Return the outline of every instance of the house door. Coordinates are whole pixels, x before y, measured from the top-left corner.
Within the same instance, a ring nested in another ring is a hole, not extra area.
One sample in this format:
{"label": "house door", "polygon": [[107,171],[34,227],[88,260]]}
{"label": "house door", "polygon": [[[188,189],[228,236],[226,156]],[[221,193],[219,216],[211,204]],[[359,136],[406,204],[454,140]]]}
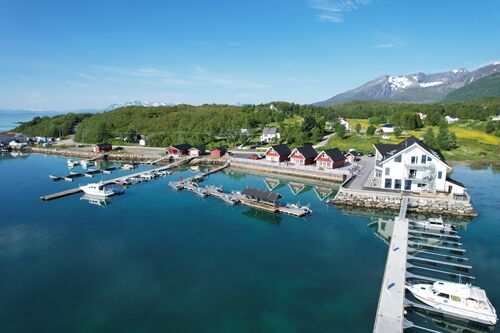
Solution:
{"label": "house door", "polygon": [[454,188],[450,185],[449,187],[448,185],[448,193],[451,193],[452,192],[452,188]]}

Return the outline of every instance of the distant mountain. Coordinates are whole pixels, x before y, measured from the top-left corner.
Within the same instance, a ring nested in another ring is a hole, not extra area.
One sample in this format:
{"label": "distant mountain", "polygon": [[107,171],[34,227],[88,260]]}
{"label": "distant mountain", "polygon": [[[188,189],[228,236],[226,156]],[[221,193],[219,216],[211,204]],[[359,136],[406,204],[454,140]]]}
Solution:
{"label": "distant mountain", "polygon": [[500,72],[488,76],[473,82],[446,95],[443,101],[448,102],[452,102],[469,100],[484,97],[491,97],[500,96]]}
{"label": "distant mountain", "polygon": [[116,109],[121,107],[134,106],[154,107],[165,106],[171,106],[176,105],[172,103],[160,102],[155,102],[143,101],[133,100],[135,101],[131,101],[120,104],[113,104],[106,108],[101,111],[108,111]]}
{"label": "distant mountain", "polygon": [[327,100],[315,104],[318,105],[328,105],[347,102],[355,100],[373,100],[399,102],[431,103],[440,101],[451,92],[461,88],[490,75],[500,72],[500,61],[472,71],[465,69],[457,69],[441,73],[427,74],[420,72],[404,75],[393,76],[385,75],[368,82],[361,86],[343,93],[337,95]]}

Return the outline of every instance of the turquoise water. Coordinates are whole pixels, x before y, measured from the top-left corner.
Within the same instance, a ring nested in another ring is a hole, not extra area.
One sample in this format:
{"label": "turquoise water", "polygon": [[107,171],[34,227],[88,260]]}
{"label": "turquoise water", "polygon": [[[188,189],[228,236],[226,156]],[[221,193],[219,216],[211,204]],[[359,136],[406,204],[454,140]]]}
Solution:
{"label": "turquoise water", "polygon": [[[0,319],[3,332],[322,332],[330,331],[368,332],[372,330],[386,255],[387,247],[368,225],[373,219],[362,212],[345,213],[319,200],[311,186],[295,197],[285,183],[276,189],[288,200],[311,204],[314,214],[306,219],[271,215],[241,207],[230,207],[213,198],[200,199],[188,192],[174,192],[167,185],[168,181],[193,175],[192,171],[184,170],[175,175],[132,187],[105,207],[90,204],[77,195],[42,203],[39,196],[91,181],[82,177],[71,183],[49,181],[48,174],[67,174],[65,159],[38,155],[0,157],[0,194],[2,198],[0,228]],[[464,245],[474,266],[478,284],[485,288],[494,304],[500,305],[499,273],[500,265],[498,206],[500,177],[490,169],[480,170],[458,167],[454,177],[469,185],[480,215],[462,232]],[[262,177],[233,172],[211,175],[205,183],[223,186],[227,190],[240,190],[247,186],[266,188]],[[128,172],[119,171],[105,178]]]}

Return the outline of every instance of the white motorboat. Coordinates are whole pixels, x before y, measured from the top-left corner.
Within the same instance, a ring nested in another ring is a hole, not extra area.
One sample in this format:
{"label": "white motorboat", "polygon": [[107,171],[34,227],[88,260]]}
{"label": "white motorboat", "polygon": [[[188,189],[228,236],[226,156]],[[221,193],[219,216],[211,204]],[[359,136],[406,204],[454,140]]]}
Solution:
{"label": "white motorboat", "polygon": [[67,162],[68,167],[72,168],[79,165],[80,163],[80,161],[76,160],[68,159]]}
{"label": "white motorboat", "polygon": [[309,206],[302,205],[299,203],[287,203],[286,206],[288,208],[301,210],[305,212],[307,214],[312,214],[312,211]]}
{"label": "white motorboat", "polygon": [[220,187],[212,185],[207,185],[205,188],[210,191],[222,193],[223,191],[222,187]]}
{"label": "white motorboat", "polygon": [[128,164],[124,164],[120,167],[124,170],[131,170],[135,169],[135,165],[131,164],[126,163]]}
{"label": "white motorboat", "polygon": [[414,221],[414,224],[418,227],[429,230],[448,232],[452,232],[457,230],[456,229],[452,224],[444,223],[443,219],[439,217],[437,218],[429,218],[428,220],[424,221]]}
{"label": "white motorboat", "polygon": [[147,173],[145,174],[141,174],[140,177],[145,180],[147,181],[152,180],[156,177],[155,176],[153,173]]}
{"label": "white motorboat", "polygon": [[465,320],[477,322],[489,325],[495,325],[497,321],[496,311],[488,299],[484,290],[469,284],[463,284],[451,282],[439,281],[432,284],[427,283],[415,284],[411,284],[407,285],[407,289],[420,301],[451,316]]}
{"label": "white motorboat", "polygon": [[92,166],[94,165],[93,161],[86,160],[82,160],[81,159],[80,164],[84,169],[87,169],[87,167]]}
{"label": "white motorboat", "polygon": [[221,200],[231,205],[235,205],[241,202],[240,201],[240,200],[234,196],[229,194],[221,194],[220,197]]}
{"label": "white motorboat", "polygon": [[80,186],[80,189],[86,194],[94,196],[102,197],[106,197],[111,196],[115,194],[114,190],[108,187],[104,184],[104,183],[101,182],[97,183],[92,183],[84,186]]}
{"label": "white motorboat", "polygon": [[182,183],[180,182],[169,182],[169,186],[175,190],[178,191],[183,189],[184,187]]}
{"label": "white motorboat", "polygon": [[196,186],[192,188],[192,192],[193,192],[199,196],[202,197],[206,197],[210,194],[209,193],[206,189],[198,187],[197,188]]}

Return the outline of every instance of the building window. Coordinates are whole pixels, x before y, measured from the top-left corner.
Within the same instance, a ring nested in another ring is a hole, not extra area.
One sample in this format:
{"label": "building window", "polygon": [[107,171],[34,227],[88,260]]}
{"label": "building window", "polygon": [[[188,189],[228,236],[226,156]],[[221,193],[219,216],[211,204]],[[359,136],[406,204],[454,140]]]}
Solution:
{"label": "building window", "polygon": [[432,159],[433,158],[429,157],[428,156],[427,161],[432,161]]}
{"label": "building window", "polygon": [[416,164],[417,162],[418,157],[416,156],[412,156],[411,159],[411,164]]}
{"label": "building window", "polygon": [[422,164],[426,164],[427,160],[427,156],[426,155],[422,155],[421,158],[421,162]]}
{"label": "building window", "polygon": [[390,175],[390,168],[385,168],[385,175],[388,176]]}
{"label": "building window", "polygon": [[407,178],[414,179],[415,179],[417,174],[417,170],[413,169],[410,169],[409,172],[409,177]]}
{"label": "building window", "polygon": [[442,171],[439,171],[438,174],[437,178],[440,179],[442,179]]}
{"label": "building window", "polygon": [[405,180],[405,183],[404,190],[410,191],[411,190],[412,182],[411,180]]}
{"label": "building window", "polygon": [[401,154],[395,157],[395,162],[401,162],[402,160],[402,155]]}
{"label": "building window", "polygon": [[401,189],[401,185],[402,185],[401,179],[395,179],[394,182],[394,188],[397,189]]}
{"label": "building window", "polygon": [[392,179],[390,178],[386,178],[385,181],[385,188],[389,189],[392,188]]}

